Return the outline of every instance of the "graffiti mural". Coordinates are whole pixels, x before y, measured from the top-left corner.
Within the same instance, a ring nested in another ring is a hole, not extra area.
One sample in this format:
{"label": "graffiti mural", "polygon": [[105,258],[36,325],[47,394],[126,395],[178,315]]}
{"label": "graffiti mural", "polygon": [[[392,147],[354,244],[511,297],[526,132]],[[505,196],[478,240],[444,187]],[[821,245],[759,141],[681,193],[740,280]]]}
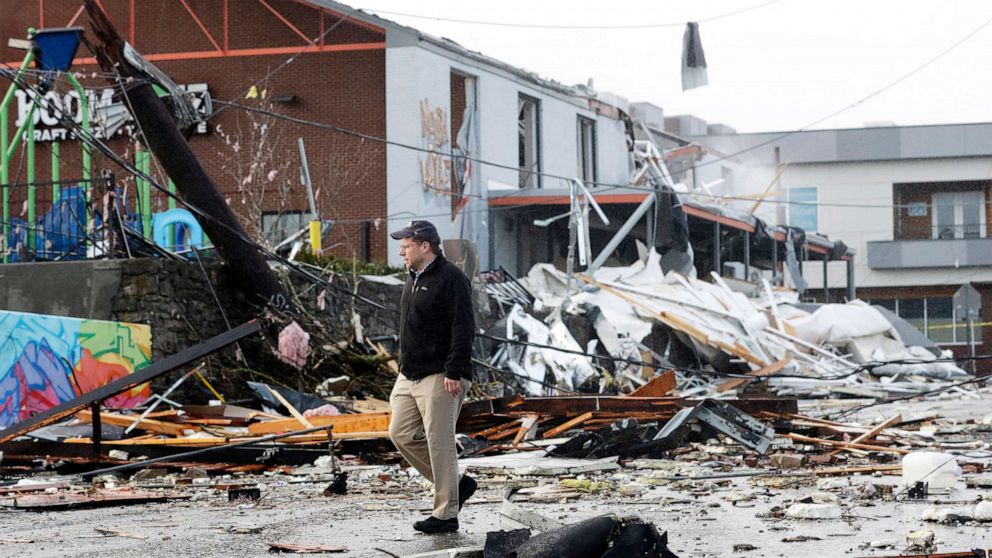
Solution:
{"label": "graffiti mural", "polygon": [[[142,368],[151,363],[151,329],[147,325],[0,311],[0,427],[6,427]],[[108,408],[130,408],[146,400],[149,394],[148,384],[144,384],[104,401]]]}

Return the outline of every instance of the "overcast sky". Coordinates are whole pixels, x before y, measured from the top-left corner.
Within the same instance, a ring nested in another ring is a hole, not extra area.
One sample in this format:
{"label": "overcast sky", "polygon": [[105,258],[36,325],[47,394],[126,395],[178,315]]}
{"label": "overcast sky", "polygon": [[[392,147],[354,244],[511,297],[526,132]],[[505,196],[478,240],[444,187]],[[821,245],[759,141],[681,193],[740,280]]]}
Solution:
{"label": "overcast sky", "polygon": [[[631,101],[649,101],[664,108],[666,115],[693,114],[713,123],[722,122],[744,131],[775,131],[801,128],[845,107],[894,82],[992,20],[992,3],[988,0],[833,0],[829,2],[782,0],[725,18],[700,23],[700,32],[709,68],[709,86],[681,92],[680,61],[684,24],[762,4],[768,0],[631,1],[575,0],[505,0],[482,2],[443,0],[344,0],[352,7],[439,17],[516,23],[584,26],[677,23],[672,27],[649,29],[528,29],[446,22],[381,13],[381,17],[456,41],[463,46],[567,84],[582,83],[593,77],[596,90],[618,93]],[[870,121],[893,121],[900,125],[992,121],[992,25],[988,25],[968,40],[911,77],[859,105],[821,123],[814,128],[859,127]]]}

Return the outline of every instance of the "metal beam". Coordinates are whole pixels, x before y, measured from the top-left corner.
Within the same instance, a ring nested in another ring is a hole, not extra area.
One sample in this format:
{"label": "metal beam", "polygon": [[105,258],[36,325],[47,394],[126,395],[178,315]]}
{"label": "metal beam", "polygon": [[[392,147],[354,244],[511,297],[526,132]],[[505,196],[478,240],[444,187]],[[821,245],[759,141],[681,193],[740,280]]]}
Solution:
{"label": "metal beam", "polygon": [[751,258],[750,250],[751,234],[746,232],[744,236],[744,275],[745,281],[748,281],[750,276]]}
{"label": "metal beam", "polygon": [[846,261],[847,269],[847,297],[849,301],[856,299],[855,275],[854,258],[853,255]]}
{"label": "metal beam", "polygon": [[830,303],[830,297],[828,281],[828,273],[829,255],[824,253],[823,258],[823,293],[824,303]]}
{"label": "metal beam", "polygon": [[721,229],[721,224],[718,222],[713,222],[713,237],[712,241],[713,261],[713,270],[720,276],[722,276],[721,247],[721,241],[720,237]]}
{"label": "metal beam", "polygon": [[648,195],[634,211],[624,224],[620,228],[589,266],[588,270],[590,274],[600,267],[631,231],[640,219],[655,202],[656,195]]}

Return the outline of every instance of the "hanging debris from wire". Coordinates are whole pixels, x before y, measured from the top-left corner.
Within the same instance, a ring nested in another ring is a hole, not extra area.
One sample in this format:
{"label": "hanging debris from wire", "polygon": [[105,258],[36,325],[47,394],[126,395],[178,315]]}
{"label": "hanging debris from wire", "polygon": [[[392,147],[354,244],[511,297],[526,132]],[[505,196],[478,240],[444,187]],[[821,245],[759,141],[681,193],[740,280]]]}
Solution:
{"label": "hanging debris from wire", "polygon": [[703,86],[708,85],[707,65],[699,33],[698,22],[688,22],[686,28],[683,39],[682,66],[682,87],[683,91]]}

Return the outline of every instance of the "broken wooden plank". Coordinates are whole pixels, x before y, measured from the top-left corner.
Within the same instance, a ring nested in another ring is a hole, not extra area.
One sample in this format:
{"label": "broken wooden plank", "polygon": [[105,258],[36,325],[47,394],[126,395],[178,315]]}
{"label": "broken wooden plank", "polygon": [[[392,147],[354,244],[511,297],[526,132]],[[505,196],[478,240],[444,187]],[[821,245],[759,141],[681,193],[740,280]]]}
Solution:
{"label": "broken wooden plank", "polygon": [[[158,434],[163,434],[171,436],[183,436],[187,430],[192,431],[196,431],[200,430],[197,426],[190,424],[184,424],[155,420],[146,418],[135,428]],[[114,413],[104,412],[100,412],[100,419],[103,424],[108,424],[125,428],[133,424],[138,417]],[[74,415],[74,417],[84,422],[90,423],[93,419],[91,410],[81,410]]]}
{"label": "broken wooden plank", "polygon": [[[334,426],[333,431],[335,438],[340,434],[358,432],[374,432],[388,430],[391,414],[390,412],[379,412],[329,416],[314,416],[307,419],[313,425],[309,428],[320,426]],[[291,432],[298,429],[299,425],[296,419],[281,419],[279,420],[257,422],[248,426],[248,432],[253,435]]]}
{"label": "broken wooden plank", "polygon": [[23,495],[10,499],[0,499],[0,504],[17,509],[33,511],[44,511],[88,507],[116,506],[121,505],[166,501],[170,499],[189,497],[159,492],[124,490],[111,490],[99,490],[94,493],[76,493],[63,491],[53,494],[35,494]]}
{"label": "broken wooden plank", "polygon": [[648,383],[638,388],[629,394],[629,396],[638,397],[663,397],[676,388],[676,376],[674,370],[668,370],[651,379]]}
{"label": "broken wooden plank", "polygon": [[57,422],[95,403],[99,402],[140,385],[215,352],[242,339],[260,331],[260,325],[255,319],[244,324],[213,337],[202,343],[186,349],[100,387],[45,411],[0,431],[0,445],[19,436],[37,429]]}
{"label": "broken wooden plank", "polygon": [[482,430],[470,435],[473,438],[487,438],[492,435],[496,434],[509,428],[511,428],[519,423],[521,419],[514,419],[510,421],[493,427]]}
{"label": "broken wooden plank", "polygon": [[512,443],[513,448],[517,446],[533,428],[535,428],[540,418],[540,416],[536,414],[530,414],[523,419],[517,433],[516,434]]}
{"label": "broken wooden plank", "polygon": [[593,417],[593,412],[590,411],[585,413],[558,426],[550,429],[544,433],[542,437],[546,439],[554,437],[569,430],[577,427]]}
{"label": "broken wooden plank", "polygon": [[[854,444],[859,444],[872,439],[884,430],[901,422],[902,420],[901,415],[897,414],[882,423],[854,439],[849,443]],[[827,455],[833,456],[850,449],[847,447],[842,447],[832,451]]]}
{"label": "broken wooden plank", "polygon": [[793,433],[788,433],[783,436],[796,441],[845,448],[852,448],[869,451],[903,454],[909,454],[910,450],[857,443],[837,441],[811,437]]}
{"label": "broken wooden plank", "polygon": [[304,428],[312,428],[315,426],[305,417],[276,390],[270,386],[266,385],[269,391],[290,413]]}

